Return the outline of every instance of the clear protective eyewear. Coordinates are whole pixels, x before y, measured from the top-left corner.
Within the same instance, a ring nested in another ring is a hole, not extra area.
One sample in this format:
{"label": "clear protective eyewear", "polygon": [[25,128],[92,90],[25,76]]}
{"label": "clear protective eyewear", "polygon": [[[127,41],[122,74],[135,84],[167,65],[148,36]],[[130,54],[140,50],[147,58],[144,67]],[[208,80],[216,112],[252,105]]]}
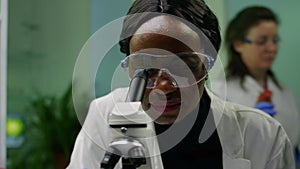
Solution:
{"label": "clear protective eyewear", "polygon": [[[263,37],[257,40],[254,40],[247,38],[242,39],[242,42],[250,44],[254,44],[253,43],[259,46],[263,46],[267,45],[269,41],[268,37]],[[272,44],[277,45],[279,44],[280,40],[280,38],[276,36],[277,37],[274,37],[270,39],[272,43]]]}
{"label": "clear protective eyewear", "polygon": [[191,86],[198,83],[206,78],[209,70],[210,70],[214,63],[214,58],[210,56],[201,53],[193,52],[184,52],[182,53],[173,54],[167,55],[160,55],[145,53],[135,53],[128,56],[123,60],[121,62],[121,66],[124,68],[129,68],[129,76],[132,78],[134,72],[138,69],[143,69],[147,70],[148,76],[147,88],[154,88],[157,84],[160,79],[166,79],[166,75],[168,80],[171,80],[172,85],[176,87],[186,87]]}

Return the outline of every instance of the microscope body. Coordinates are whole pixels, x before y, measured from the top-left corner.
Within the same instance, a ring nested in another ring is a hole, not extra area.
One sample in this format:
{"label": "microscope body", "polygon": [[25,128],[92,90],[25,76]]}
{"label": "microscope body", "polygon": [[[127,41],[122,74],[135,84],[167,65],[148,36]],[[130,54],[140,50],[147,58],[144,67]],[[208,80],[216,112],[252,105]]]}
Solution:
{"label": "microscope body", "polygon": [[156,137],[153,123],[153,119],[151,119],[143,109],[141,104],[148,79],[148,71],[143,69],[137,69],[130,83],[129,90],[125,102],[120,102],[116,103],[109,117],[108,122],[110,127],[109,132],[110,135],[108,148],[101,163],[101,169],[114,169],[115,165],[119,162],[120,158],[122,159],[122,169],[163,169],[158,143]]}
{"label": "microscope body", "polygon": [[129,168],[131,167],[124,167],[124,165],[134,166],[131,168],[142,169],[154,169],[157,161],[154,155],[158,153],[154,151],[159,151],[157,147],[158,147],[153,126],[152,120],[142,108],[141,102],[122,102],[116,104],[109,118],[110,134],[110,139],[109,150],[110,150],[117,154],[122,158],[122,162],[123,168]]}

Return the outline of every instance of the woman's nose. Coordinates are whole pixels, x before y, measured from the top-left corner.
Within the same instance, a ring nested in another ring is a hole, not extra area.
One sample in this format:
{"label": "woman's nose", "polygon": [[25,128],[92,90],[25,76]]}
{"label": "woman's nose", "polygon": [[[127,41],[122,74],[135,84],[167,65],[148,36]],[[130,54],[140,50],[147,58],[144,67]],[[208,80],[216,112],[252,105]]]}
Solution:
{"label": "woman's nose", "polygon": [[160,69],[160,70],[157,76],[156,80],[154,84],[154,89],[158,89],[166,93],[167,94],[176,91],[178,87],[176,82],[174,78],[172,76],[167,69]]}
{"label": "woman's nose", "polygon": [[266,44],[267,46],[267,50],[273,52],[277,52],[278,48],[278,42],[270,41],[269,40]]}

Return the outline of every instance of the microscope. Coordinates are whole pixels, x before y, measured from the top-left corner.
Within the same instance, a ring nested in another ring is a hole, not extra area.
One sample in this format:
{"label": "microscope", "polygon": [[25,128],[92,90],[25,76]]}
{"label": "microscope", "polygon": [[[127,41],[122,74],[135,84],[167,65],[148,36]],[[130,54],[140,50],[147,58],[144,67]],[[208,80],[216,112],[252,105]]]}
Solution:
{"label": "microscope", "polygon": [[142,108],[141,102],[143,97],[147,82],[148,76],[147,71],[143,69],[138,69],[135,73],[130,83],[130,85],[126,100],[125,102],[116,103],[116,104],[111,113],[109,119],[110,132],[111,136],[111,140],[108,148],[101,163],[101,169],[114,169],[116,165],[121,158],[122,161],[122,169],[149,169],[158,168],[154,165],[157,160],[154,156],[155,146],[154,128],[151,119]]}

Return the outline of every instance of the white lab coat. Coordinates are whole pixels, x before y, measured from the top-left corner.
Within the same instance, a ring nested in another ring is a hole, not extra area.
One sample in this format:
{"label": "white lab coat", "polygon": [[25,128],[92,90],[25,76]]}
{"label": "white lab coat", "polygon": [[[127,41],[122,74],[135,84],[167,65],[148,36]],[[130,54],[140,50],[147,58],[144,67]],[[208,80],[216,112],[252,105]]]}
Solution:
{"label": "white lab coat", "polygon": [[[294,169],[295,167],[291,144],[283,128],[277,121],[258,110],[231,103],[224,102],[208,91],[211,101],[211,110],[216,122],[217,129],[223,151],[223,169]],[[90,108],[82,129],[77,138],[68,169],[99,169],[105,152],[104,148],[108,147],[109,127],[107,123],[108,117],[113,107],[115,102],[123,102],[128,89],[117,89],[108,95],[95,100],[91,103]],[[157,155],[157,163],[154,169],[163,169],[161,158]],[[205,131],[207,126],[202,127]],[[119,164],[116,168],[120,168]]]}
{"label": "white lab coat", "polygon": [[[268,89],[272,91],[272,102],[275,106],[275,111],[278,113],[273,117],[281,123],[290,139],[293,146],[295,147],[299,145],[300,127],[300,120],[298,108],[295,99],[291,93],[286,86],[282,85],[282,89],[281,91],[269,77],[267,83]],[[227,80],[226,85],[224,83],[220,84],[215,84],[218,83],[214,81],[215,85],[220,85],[216,89],[220,89],[214,91],[216,95],[224,94],[224,90],[227,86],[227,91],[226,100],[244,105],[251,107],[255,107],[257,99],[260,94],[264,89],[259,85],[255,79],[250,76],[246,76],[243,84],[246,90],[242,89],[240,85],[240,79],[236,78],[235,79]]]}

